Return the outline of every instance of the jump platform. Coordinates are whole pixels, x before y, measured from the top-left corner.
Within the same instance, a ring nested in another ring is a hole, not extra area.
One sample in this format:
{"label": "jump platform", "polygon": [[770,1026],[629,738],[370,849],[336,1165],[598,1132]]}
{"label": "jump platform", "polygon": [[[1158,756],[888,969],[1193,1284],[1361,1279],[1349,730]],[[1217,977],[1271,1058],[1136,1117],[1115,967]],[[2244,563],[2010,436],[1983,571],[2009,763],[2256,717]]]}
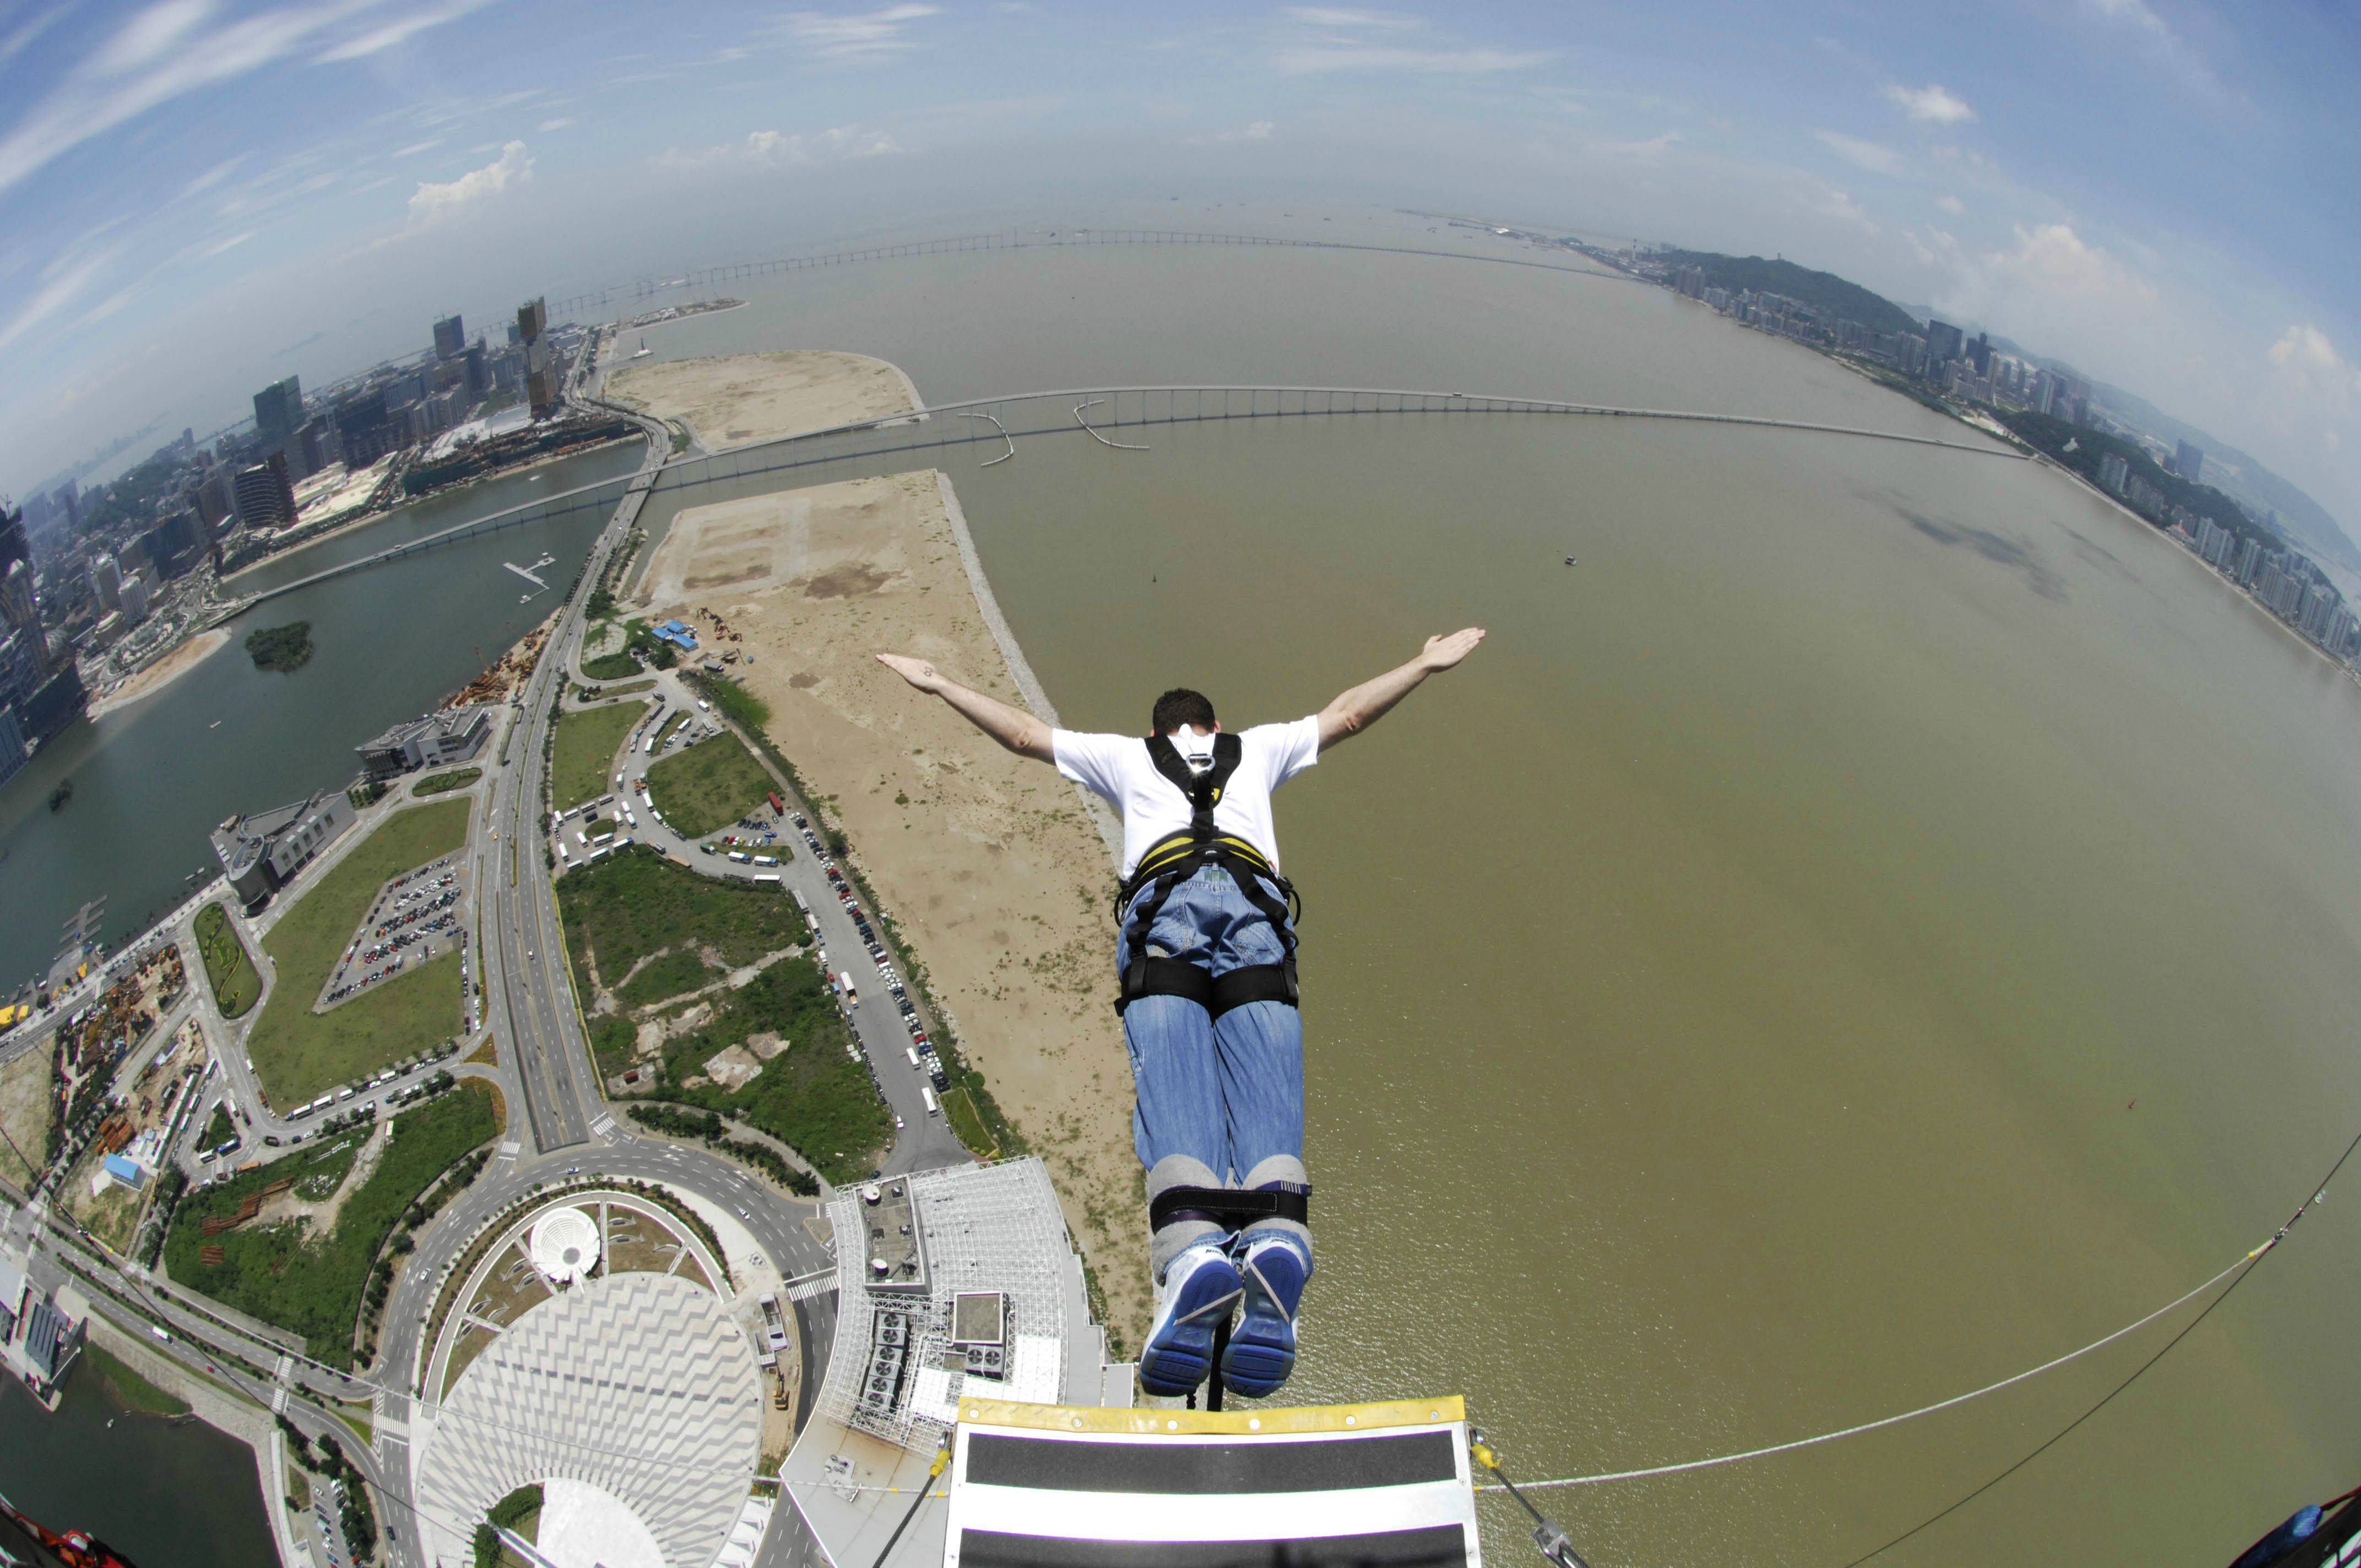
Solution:
{"label": "jump platform", "polygon": [[1469,1437],[1462,1398],[1214,1412],[1144,1408],[1076,1408],[974,1398],[961,1400],[950,1468],[944,1568],[1472,1568],[1480,1563]]}

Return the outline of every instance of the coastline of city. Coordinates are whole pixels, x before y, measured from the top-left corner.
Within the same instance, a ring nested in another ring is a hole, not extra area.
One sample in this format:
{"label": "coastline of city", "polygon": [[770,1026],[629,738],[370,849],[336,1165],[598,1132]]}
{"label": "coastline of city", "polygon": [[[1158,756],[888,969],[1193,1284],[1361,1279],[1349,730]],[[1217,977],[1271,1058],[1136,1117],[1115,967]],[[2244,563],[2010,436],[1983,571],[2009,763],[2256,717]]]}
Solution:
{"label": "coastline of city", "polygon": [[[953,444],[884,341],[634,358],[640,330],[743,308],[724,298],[581,326],[524,302],[504,355],[445,317],[423,357],[308,395],[291,376],[257,393],[255,432],[158,452],[171,484],[128,541],[49,576],[0,565],[45,652],[13,711],[29,727],[181,699],[211,661],[312,658],[309,645],[230,647],[241,576],[447,499],[592,453],[637,458],[598,491],[579,550],[500,545],[469,561],[510,618],[456,692],[357,746],[358,777],[223,821],[182,905],[118,945],[88,905],[55,962],[0,1011],[0,1281],[49,1310],[0,1335],[0,1361],[49,1402],[76,1365],[135,1409],[193,1411],[250,1446],[281,1561],[450,1562],[500,1530],[572,1552],[565,1521],[598,1500],[544,1482],[570,1422],[618,1443],[654,1409],[584,1396],[509,1431],[520,1365],[555,1378],[558,1343],[594,1343],[642,1385],[692,1376],[680,1344],[715,1341],[709,1419],[661,1429],[712,1474],[668,1497],[662,1464],[621,1465],[600,1486],[636,1530],[684,1561],[743,1537],[765,1566],[864,1542],[957,1421],[961,1387],[1086,1406],[1132,1404],[1129,1366],[1154,1303],[1139,1242],[1129,1070],[1107,989],[1106,840],[1088,801],[899,687],[868,655],[906,645],[1019,706],[1047,706],[1027,663],[1075,662],[1066,628],[1019,652],[995,598],[1039,615],[1038,541],[1012,538],[997,445]],[[1495,258],[1574,252],[1826,358],[2036,463],[1941,458],[2077,480],[2071,494],[2177,545],[2351,680],[2361,622],[2276,509],[2231,494],[2249,472],[2135,427],[2086,378],[1937,319],[1898,334],[1841,313],[1840,280],[1739,258],[1625,249],[1464,217]],[[1120,408],[1055,440],[1024,433],[1027,471],[1189,446],[1180,421],[1133,430]],[[951,1279],[975,1277],[1036,1339],[989,1379],[950,1329]],[[756,482],[686,467],[717,453],[781,453],[820,429],[877,438]],[[42,522],[87,531],[116,495],[49,490]],[[1532,557],[1567,586],[1596,558],[1567,524]],[[922,1255],[898,1263],[834,1239],[899,1221]],[[1135,576],[1189,583],[1148,528]],[[406,455],[358,437],[402,413]],[[310,512],[358,484],[369,510]],[[920,1271],[894,1296],[868,1269]],[[1017,567],[988,586],[979,548]]]}

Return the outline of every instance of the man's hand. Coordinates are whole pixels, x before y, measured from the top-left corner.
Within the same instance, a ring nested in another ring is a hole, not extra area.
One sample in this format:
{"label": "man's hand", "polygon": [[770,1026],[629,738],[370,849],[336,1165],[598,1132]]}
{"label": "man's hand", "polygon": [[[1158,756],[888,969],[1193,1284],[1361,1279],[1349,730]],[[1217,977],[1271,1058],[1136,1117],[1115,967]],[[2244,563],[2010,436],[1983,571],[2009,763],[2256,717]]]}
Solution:
{"label": "man's hand", "polygon": [[1396,669],[1341,694],[1319,713],[1320,742],[1323,750],[1358,734],[1383,715],[1431,674],[1457,666],[1485,638],[1483,628],[1470,628],[1428,638],[1420,654]]}
{"label": "man's hand", "polygon": [[914,688],[931,695],[939,694],[945,687],[946,680],[928,661],[906,655],[880,652],[875,655],[878,661],[899,674]]}
{"label": "man's hand", "polygon": [[1420,660],[1428,672],[1437,672],[1457,666],[1485,638],[1487,633],[1484,628],[1467,628],[1453,633],[1432,636],[1426,641]]}
{"label": "man's hand", "polygon": [[1046,762],[1054,762],[1054,736],[1049,727],[1036,717],[970,689],[942,674],[929,661],[911,656],[880,652],[875,657],[919,692],[939,696],[984,733],[1014,753]]}

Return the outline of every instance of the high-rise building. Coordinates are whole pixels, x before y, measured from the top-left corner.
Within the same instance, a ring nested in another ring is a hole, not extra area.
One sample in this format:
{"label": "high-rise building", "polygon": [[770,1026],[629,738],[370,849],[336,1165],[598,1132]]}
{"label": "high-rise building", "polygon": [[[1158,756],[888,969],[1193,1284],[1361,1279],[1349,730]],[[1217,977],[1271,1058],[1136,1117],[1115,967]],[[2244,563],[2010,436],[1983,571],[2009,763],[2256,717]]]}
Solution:
{"label": "high-rise building", "polygon": [[78,532],[82,525],[82,514],[79,500],[79,488],[77,481],[69,479],[54,492],[57,501],[62,506],[70,531]]}
{"label": "high-rise building", "polygon": [[2304,634],[2317,641],[2324,640],[2328,624],[2340,602],[2334,590],[2322,584],[2312,583],[2306,588],[2299,627]]}
{"label": "high-rise building", "polygon": [[2185,440],[2178,443],[2174,463],[2175,470],[2180,477],[2192,483],[2201,482],[2204,455],[2202,450]]}
{"label": "high-rise building", "polygon": [[337,402],[333,413],[345,462],[357,469],[375,463],[401,440],[401,432],[389,420],[387,389],[380,388],[350,394]]}
{"label": "high-rise building", "polygon": [[119,590],[122,579],[117,561],[112,554],[101,553],[93,561],[91,573],[92,589],[102,613],[120,609]]}
{"label": "high-rise building", "polygon": [[1963,334],[1959,327],[1938,320],[1929,320],[1927,333],[1927,351],[1930,362],[1959,359],[1962,355]]}
{"label": "high-rise building", "polygon": [[266,451],[284,446],[302,421],[302,403],[299,377],[290,376],[253,395],[257,437]]}
{"label": "high-rise building", "polygon": [[2126,459],[2119,454],[2108,454],[2102,457],[2099,469],[2099,480],[2102,487],[2119,497],[2125,492],[2128,476],[2128,464]]}
{"label": "high-rise building", "polygon": [[544,298],[536,298],[521,305],[517,313],[517,334],[511,338],[511,342],[530,344],[543,335],[547,331],[547,314]]}
{"label": "high-rise building", "polygon": [[198,565],[206,537],[193,512],[179,511],[164,516],[142,536],[148,557],[160,581],[175,580]]}
{"label": "high-rise building", "polygon": [[1975,367],[1979,375],[1990,375],[1991,353],[1987,333],[1980,332],[1976,338],[1965,345],[1965,353],[1968,359]]}
{"label": "high-rise building", "polygon": [[462,356],[466,375],[465,389],[470,399],[481,399],[492,390],[493,380],[485,348],[479,344],[472,344],[466,348]]}
{"label": "high-rise building", "polygon": [[126,625],[135,626],[145,621],[149,612],[150,594],[145,576],[135,576],[125,580],[120,587],[121,611]]}
{"label": "high-rise building", "polygon": [[284,454],[273,454],[266,462],[243,469],[236,477],[233,493],[236,514],[244,527],[279,527],[290,526],[295,520],[296,507]]}
{"label": "high-rise building", "polygon": [[2236,578],[2243,585],[2250,587],[2255,583],[2262,554],[2262,548],[2258,538],[2248,537],[2240,548],[2237,559]]}
{"label": "high-rise building", "polygon": [[28,757],[24,737],[13,707],[0,703],[0,784],[5,784],[24,764]]}
{"label": "high-rise building", "polygon": [[234,510],[231,472],[226,465],[216,464],[210,467],[195,490],[193,499],[200,520],[210,535],[217,532]]}
{"label": "high-rise building", "polygon": [[447,359],[460,353],[465,345],[465,334],[461,315],[455,313],[434,323],[434,349],[438,359]]}

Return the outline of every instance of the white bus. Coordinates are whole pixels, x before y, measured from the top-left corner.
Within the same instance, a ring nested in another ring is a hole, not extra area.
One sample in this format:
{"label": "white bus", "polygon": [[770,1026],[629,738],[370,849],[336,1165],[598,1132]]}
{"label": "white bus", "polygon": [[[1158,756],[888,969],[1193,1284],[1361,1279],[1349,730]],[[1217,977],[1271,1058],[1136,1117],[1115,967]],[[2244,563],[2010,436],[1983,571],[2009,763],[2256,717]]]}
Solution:
{"label": "white bus", "polygon": [[756,883],[774,884],[781,883],[782,879],[778,873],[757,873],[751,879]]}
{"label": "white bus", "polygon": [[922,1085],[922,1098],[927,1112],[930,1116],[939,1114],[939,1106],[932,1087]]}

